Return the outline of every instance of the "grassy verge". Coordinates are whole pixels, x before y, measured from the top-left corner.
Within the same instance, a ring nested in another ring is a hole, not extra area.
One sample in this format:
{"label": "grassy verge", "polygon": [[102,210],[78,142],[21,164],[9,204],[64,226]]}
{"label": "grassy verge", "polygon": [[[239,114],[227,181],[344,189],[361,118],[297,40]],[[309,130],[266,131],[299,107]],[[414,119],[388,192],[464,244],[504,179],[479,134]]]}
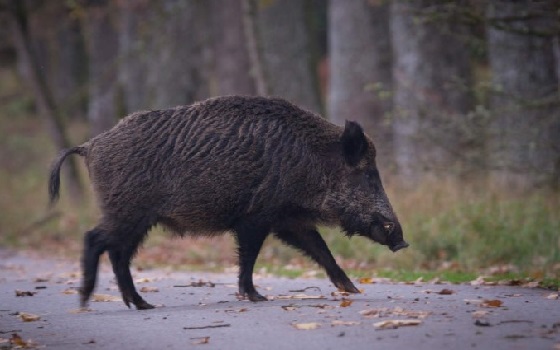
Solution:
{"label": "grassy verge", "polygon": [[[510,279],[531,279],[545,281],[550,285],[557,285],[560,277],[560,201],[558,193],[535,192],[523,195],[516,195],[491,189],[482,183],[468,185],[457,182],[426,183],[412,191],[401,191],[399,186],[388,184],[389,196],[398,214],[411,247],[395,254],[360,237],[348,239],[336,229],[322,227],[321,232],[342,267],[357,277],[368,276],[389,277],[409,281],[422,277],[425,281],[437,277],[452,281],[468,281],[481,274],[500,277],[507,273]],[[2,188],[0,195],[0,246],[35,249],[50,254],[78,257],[83,233],[94,225],[98,215],[91,192],[84,204],[76,205],[69,201],[63,190],[62,199],[54,212],[47,210],[47,175],[50,162],[55,154],[43,125],[30,107],[30,102],[20,90],[21,96],[9,99],[2,96],[2,90],[18,91],[12,73],[1,71],[0,101],[6,101],[0,111],[0,181]],[[157,228],[151,235],[135,264],[140,267],[169,266],[177,268],[202,268],[216,271],[236,264],[234,241],[228,236],[212,239],[175,239]],[[259,259],[257,269],[289,276],[325,275],[298,253],[270,238],[266,243]],[[84,140],[87,130],[84,124],[77,121],[71,124],[71,134],[76,144]],[[81,173],[87,178],[84,168]]]}

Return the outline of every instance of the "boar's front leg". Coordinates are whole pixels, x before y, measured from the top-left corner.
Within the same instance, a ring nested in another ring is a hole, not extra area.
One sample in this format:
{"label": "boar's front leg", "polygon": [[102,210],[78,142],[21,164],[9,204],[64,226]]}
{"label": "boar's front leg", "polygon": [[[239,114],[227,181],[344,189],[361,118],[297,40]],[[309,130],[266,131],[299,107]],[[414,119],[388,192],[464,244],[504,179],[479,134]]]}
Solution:
{"label": "boar's front leg", "polygon": [[267,301],[267,298],[259,294],[256,290],[253,283],[253,269],[258,255],[265,239],[268,235],[269,231],[268,228],[258,227],[245,223],[243,225],[239,225],[234,229],[236,241],[238,245],[239,265],[239,296],[244,298],[245,297],[254,302],[261,301]]}
{"label": "boar's front leg", "polygon": [[315,228],[297,229],[292,229],[280,229],[274,234],[282,241],[300,250],[307,255],[324,268],[333,284],[340,290],[351,293],[359,293],[359,291],[350,280],[342,269],[337,265],[336,261],[332,255],[325,242]]}

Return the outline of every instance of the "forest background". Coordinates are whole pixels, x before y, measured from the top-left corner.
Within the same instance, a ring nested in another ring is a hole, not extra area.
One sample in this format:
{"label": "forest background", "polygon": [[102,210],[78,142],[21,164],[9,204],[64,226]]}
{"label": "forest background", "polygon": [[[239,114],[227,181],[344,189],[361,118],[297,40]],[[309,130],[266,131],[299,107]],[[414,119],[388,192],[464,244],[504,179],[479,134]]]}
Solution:
{"label": "forest background", "polygon": [[[93,226],[98,214],[83,163],[76,158],[64,172],[62,202],[54,209],[47,209],[46,183],[50,163],[60,149],[80,143],[114,125],[121,117],[138,110],[166,108],[220,95],[270,95],[283,97],[340,125],[346,120],[359,121],[377,145],[379,169],[391,200],[400,217],[410,248],[395,255],[378,246],[344,238],[338,230],[325,228],[321,231],[340,263],[358,275],[374,273],[413,279],[417,276],[468,276],[495,273],[540,280],[560,278],[560,5],[557,1],[313,0],[0,0],[0,246],[38,249],[46,253],[78,256],[83,233]],[[229,236],[212,240],[174,239],[156,229],[135,263],[140,267],[161,266],[218,268],[235,265],[234,244]],[[292,275],[315,274],[315,267],[299,254],[274,242],[267,242],[259,260],[260,271],[278,271]]]}

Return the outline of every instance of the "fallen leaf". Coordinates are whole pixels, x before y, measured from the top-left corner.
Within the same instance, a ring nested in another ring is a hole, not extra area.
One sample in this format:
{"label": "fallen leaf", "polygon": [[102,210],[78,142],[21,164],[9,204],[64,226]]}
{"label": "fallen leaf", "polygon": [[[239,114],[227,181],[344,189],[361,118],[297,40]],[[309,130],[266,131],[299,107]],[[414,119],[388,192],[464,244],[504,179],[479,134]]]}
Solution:
{"label": "fallen leaf", "polygon": [[358,325],[362,322],[354,321],[349,321],[333,320],[331,323],[332,326],[344,325],[345,326]]}
{"label": "fallen leaf", "polygon": [[140,284],[141,283],[147,283],[152,282],[152,280],[148,278],[144,277],[145,278],[139,278],[134,281],[134,283]]}
{"label": "fallen leaf", "polygon": [[32,348],[36,347],[36,344],[31,341],[24,341],[17,333],[13,333],[10,339],[9,338],[9,343],[17,348]]}
{"label": "fallen leaf", "polygon": [[483,307],[498,307],[502,306],[503,302],[504,301],[496,300],[485,300],[487,299],[483,300],[481,304],[479,304]]}
{"label": "fallen leaf", "polygon": [[476,319],[482,318],[486,316],[490,312],[483,310],[479,310],[471,313],[471,316]]}
{"label": "fallen leaf", "polygon": [[383,314],[387,312],[389,310],[386,308],[381,308],[379,309],[370,309],[362,310],[359,312],[360,314],[361,315],[368,318],[375,318],[379,317]]}
{"label": "fallen leaf", "polygon": [[153,292],[159,292],[159,289],[157,287],[153,287],[145,286],[141,288],[140,287],[140,292],[146,293]]}
{"label": "fallen leaf", "polygon": [[26,291],[16,290],[15,293],[17,297],[32,296],[33,296],[38,293],[36,292]]}
{"label": "fallen leaf", "polygon": [[68,288],[69,289],[65,289],[62,293],[67,295],[71,295],[78,294],[78,291],[76,289]]}
{"label": "fallen leaf", "polygon": [[442,289],[441,291],[437,292],[437,294],[444,295],[451,295],[455,293],[453,290],[447,289]]}
{"label": "fallen leaf", "polygon": [[50,277],[38,277],[34,279],[34,282],[38,283],[47,282],[50,280]]}
{"label": "fallen leaf", "polygon": [[479,286],[484,284],[485,282],[484,277],[480,276],[474,280],[470,282],[470,285],[473,286]]}
{"label": "fallen leaf", "polygon": [[204,337],[192,338],[189,339],[194,340],[191,344],[196,345],[204,344],[208,344],[210,339],[210,337],[208,336]]}
{"label": "fallen leaf", "polygon": [[285,306],[281,306],[282,308],[283,309],[287,311],[293,311],[297,309],[298,307],[291,305],[287,305]]}
{"label": "fallen leaf", "polygon": [[348,299],[343,299],[340,304],[340,307],[348,307],[352,305],[353,301]]}
{"label": "fallen leaf", "polygon": [[548,295],[547,294],[546,298],[552,300],[557,300],[559,298],[559,294],[557,293],[552,293]]}
{"label": "fallen leaf", "polygon": [[20,312],[18,315],[21,320],[25,322],[32,322],[40,320],[41,317],[38,315],[27,313]]}
{"label": "fallen leaf", "polygon": [[393,309],[385,308],[361,310],[359,314],[367,318],[375,318],[393,316],[405,316],[409,318],[418,319],[424,319],[432,313],[430,311],[412,310],[406,310],[401,307],[396,307]]}
{"label": "fallen leaf", "polygon": [[360,278],[359,281],[360,284],[372,284],[374,283],[373,278],[369,278],[371,277],[367,278]]}
{"label": "fallen leaf", "polygon": [[436,277],[434,278],[427,283],[434,284],[442,284],[442,282],[440,278],[438,277]]}
{"label": "fallen leaf", "polygon": [[292,326],[299,330],[312,330],[316,329],[320,327],[320,324],[315,322],[311,322],[313,323],[300,323],[292,324]]}
{"label": "fallen leaf", "polygon": [[89,308],[80,307],[82,308],[74,309],[70,310],[69,313],[73,314],[77,314],[90,312],[93,310]]}
{"label": "fallen leaf", "polygon": [[428,311],[412,310],[406,310],[400,307],[396,307],[392,310],[390,310],[390,314],[396,316],[405,316],[410,318],[419,319],[423,319],[427,317],[427,316],[431,314],[432,313]]}
{"label": "fallen leaf", "polygon": [[423,322],[420,320],[401,320],[395,319],[397,320],[386,320],[375,323],[374,322],[374,327],[380,329],[394,329],[398,328],[402,326],[415,326],[420,324]]}
{"label": "fallen leaf", "polygon": [[278,299],[299,299],[303,300],[308,299],[325,299],[327,298],[321,295],[315,295],[297,294],[295,295],[280,295],[275,298]]}
{"label": "fallen leaf", "polygon": [[123,300],[119,297],[111,295],[105,294],[94,294],[91,300],[94,302],[112,302],[121,301]]}

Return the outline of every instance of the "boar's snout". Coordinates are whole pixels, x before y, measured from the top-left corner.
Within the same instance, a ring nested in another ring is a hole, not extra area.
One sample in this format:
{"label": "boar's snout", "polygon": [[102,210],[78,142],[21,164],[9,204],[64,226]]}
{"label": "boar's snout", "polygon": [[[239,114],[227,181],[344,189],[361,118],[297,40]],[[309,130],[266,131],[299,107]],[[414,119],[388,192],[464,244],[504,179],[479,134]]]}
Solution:
{"label": "boar's snout", "polygon": [[394,252],[395,252],[401,249],[407,248],[410,245],[405,241],[404,240],[394,245],[389,247],[390,250]]}
{"label": "boar's snout", "polygon": [[391,227],[392,231],[389,237],[389,243],[388,245],[390,250],[394,252],[408,247],[409,245],[403,238],[403,232],[401,227],[399,223],[395,224],[392,225],[395,225]]}

